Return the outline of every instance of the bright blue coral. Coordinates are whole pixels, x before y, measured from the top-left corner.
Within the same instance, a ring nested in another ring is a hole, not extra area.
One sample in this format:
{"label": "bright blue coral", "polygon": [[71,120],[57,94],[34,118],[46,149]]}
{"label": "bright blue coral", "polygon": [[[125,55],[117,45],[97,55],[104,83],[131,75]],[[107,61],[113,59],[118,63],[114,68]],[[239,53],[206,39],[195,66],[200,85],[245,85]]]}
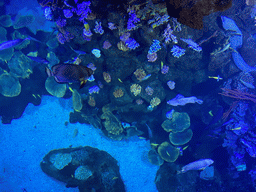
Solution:
{"label": "bright blue coral", "polygon": [[160,41],[158,40],[153,40],[153,42],[149,49],[148,54],[151,54],[155,53],[161,49]]}

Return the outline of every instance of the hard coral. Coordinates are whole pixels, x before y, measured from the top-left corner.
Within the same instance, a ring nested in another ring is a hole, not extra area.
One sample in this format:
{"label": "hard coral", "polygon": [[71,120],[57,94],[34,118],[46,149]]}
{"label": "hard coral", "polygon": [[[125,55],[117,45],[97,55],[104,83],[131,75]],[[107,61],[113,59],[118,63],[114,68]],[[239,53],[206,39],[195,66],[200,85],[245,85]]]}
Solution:
{"label": "hard coral", "polygon": [[115,98],[119,98],[123,96],[124,95],[124,91],[123,93],[122,89],[118,88],[119,89],[115,89],[115,92],[114,90],[113,94]]}
{"label": "hard coral", "polygon": [[138,84],[132,84],[130,88],[130,91],[136,96],[140,94],[141,92],[141,86]]}

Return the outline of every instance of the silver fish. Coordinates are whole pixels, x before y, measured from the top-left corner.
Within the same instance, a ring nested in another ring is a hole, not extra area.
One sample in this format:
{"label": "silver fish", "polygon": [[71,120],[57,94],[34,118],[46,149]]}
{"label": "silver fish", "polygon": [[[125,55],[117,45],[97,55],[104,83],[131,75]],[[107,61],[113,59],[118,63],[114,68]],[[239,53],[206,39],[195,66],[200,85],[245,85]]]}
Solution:
{"label": "silver fish", "polygon": [[215,162],[211,159],[200,159],[200,160],[192,162],[183,167],[182,167],[181,171],[178,171],[178,174],[188,172],[186,171],[195,170],[202,170],[214,163]]}

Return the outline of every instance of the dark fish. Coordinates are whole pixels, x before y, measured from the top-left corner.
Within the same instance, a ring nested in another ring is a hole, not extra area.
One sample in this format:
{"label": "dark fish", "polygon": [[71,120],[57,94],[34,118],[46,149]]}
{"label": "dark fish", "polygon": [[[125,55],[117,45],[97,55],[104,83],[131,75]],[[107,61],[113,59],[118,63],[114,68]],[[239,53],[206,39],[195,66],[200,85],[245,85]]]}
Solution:
{"label": "dark fish", "polygon": [[52,66],[51,71],[50,69],[46,67],[46,72],[50,78],[50,76],[54,76],[55,79],[57,83],[81,83],[80,88],[82,88],[86,82],[89,77],[93,74],[93,70],[85,66],[83,66],[72,64],[59,64]]}
{"label": "dark fish", "polygon": [[29,58],[33,61],[44,64],[47,64],[45,65],[49,64],[49,60],[48,62],[46,59],[39,57],[26,56]]}

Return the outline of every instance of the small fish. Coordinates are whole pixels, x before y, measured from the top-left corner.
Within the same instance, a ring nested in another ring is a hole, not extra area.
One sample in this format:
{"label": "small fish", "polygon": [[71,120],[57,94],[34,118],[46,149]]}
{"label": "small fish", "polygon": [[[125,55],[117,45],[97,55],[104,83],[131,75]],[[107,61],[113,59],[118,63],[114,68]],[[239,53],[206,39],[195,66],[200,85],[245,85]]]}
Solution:
{"label": "small fish", "polygon": [[213,117],[213,115],[212,111],[207,112],[209,113],[209,115]]}
{"label": "small fish", "polygon": [[217,77],[213,76],[208,76],[208,78],[212,78],[217,80],[218,83],[220,81],[218,80],[223,80],[223,78],[222,78],[218,75]]}
{"label": "small fish", "polygon": [[33,61],[38,62],[36,63],[41,63],[46,65],[50,64],[48,63],[50,62],[45,59],[37,56],[38,57],[28,56],[27,54],[27,57],[31,59]]}
{"label": "small fish", "polygon": [[146,127],[147,125],[149,139],[151,139],[153,136],[153,134],[151,129],[145,122]]}
{"label": "small fish", "polygon": [[118,177],[113,177],[112,180],[114,180],[118,179]]}
{"label": "small fish", "polygon": [[149,74],[147,75],[140,80],[140,81],[144,81],[150,78],[151,76],[151,74]]}
{"label": "small fish", "polygon": [[93,70],[85,66],[70,64],[59,64],[52,66],[51,71],[47,66],[46,68],[46,72],[49,77],[53,76],[54,77],[56,82],[59,83],[80,83],[80,88],[82,88],[87,81],[88,78],[93,74]]}
{"label": "small fish", "polygon": [[241,127],[236,127],[238,128],[233,128],[229,130],[241,130]]}
{"label": "small fish", "polygon": [[154,143],[150,143],[151,147],[156,148],[159,144]]}
{"label": "small fish", "polygon": [[171,156],[167,150],[166,152],[168,156]]}
{"label": "small fish", "polygon": [[144,137],[139,137],[139,139],[146,140],[146,138]]}
{"label": "small fish", "polygon": [[36,99],[36,95],[34,94],[31,95]]}
{"label": "small fish", "polygon": [[163,61],[161,61],[161,69],[163,69],[163,65],[164,65]]}
{"label": "small fish", "polygon": [[88,32],[89,28],[90,28],[88,23],[86,22],[84,22],[84,27]]}
{"label": "small fish", "polygon": [[69,89],[73,94],[74,92],[74,91],[70,86]]}
{"label": "small fish", "polygon": [[85,55],[86,53],[86,52],[78,50],[73,49],[70,45],[70,47],[71,49],[80,56],[81,55]]}
{"label": "small fish", "polygon": [[121,79],[119,77],[118,80],[119,82],[123,83]]}
{"label": "small fish", "polygon": [[182,167],[181,171],[177,171],[179,172],[176,174],[184,173],[191,170],[202,170],[214,163],[215,162],[211,159],[201,159],[197,161],[195,161],[193,162],[186,165],[187,166]]}

